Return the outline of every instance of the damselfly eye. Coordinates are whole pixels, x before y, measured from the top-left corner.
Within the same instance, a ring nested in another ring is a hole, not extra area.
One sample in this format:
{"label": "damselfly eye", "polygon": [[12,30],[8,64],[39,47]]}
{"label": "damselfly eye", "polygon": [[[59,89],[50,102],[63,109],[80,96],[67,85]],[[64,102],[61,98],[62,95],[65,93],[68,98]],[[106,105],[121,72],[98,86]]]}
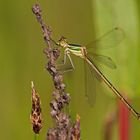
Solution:
{"label": "damselfly eye", "polygon": [[67,40],[63,35],[59,40],[60,43],[62,41],[67,42]]}
{"label": "damselfly eye", "polygon": [[59,45],[64,48],[66,48],[68,46],[67,39],[66,38],[62,36],[59,41]]}

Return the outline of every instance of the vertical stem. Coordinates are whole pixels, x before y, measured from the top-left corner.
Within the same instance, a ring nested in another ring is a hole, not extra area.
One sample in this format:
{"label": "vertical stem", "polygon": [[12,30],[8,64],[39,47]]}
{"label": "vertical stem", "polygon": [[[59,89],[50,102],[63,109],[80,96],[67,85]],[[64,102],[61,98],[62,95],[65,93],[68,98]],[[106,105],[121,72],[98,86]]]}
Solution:
{"label": "vertical stem", "polygon": [[80,140],[80,117],[77,117],[76,122],[75,124],[72,124],[70,119],[70,115],[65,113],[64,111],[63,111],[65,107],[69,105],[70,99],[70,94],[68,94],[65,90],[65,85],[63,82],[63,75],[58,71],[56,61],[60,55],[60,51],[58,48],[54,48],[50,45],[52,45],[51,34],[51,29],[47,26],[46,25],[42,18],[41,11],[42,11],[39,5],[40,4],[35,4],[32,9],[32,10],[36,17],[42,29],[43,37],[48,47],[44,49],[44,52],[48,60],[48,62],[46,66],[46,69],[50,74],[52,78],[54,85],[55,89],[52,93],[52,101],[50,102],[51,112],[50,111],[51,117],[55,120],[56,124],[56,127],[52,128],[49,128],[48,132],[47,133],[47,140],[59,140],[57,139],[64,140]]}
{"label": "vertical stem", "polygon": [[37,140],[37,136],[38,138],[37,134],[34,134],[34,140]]}

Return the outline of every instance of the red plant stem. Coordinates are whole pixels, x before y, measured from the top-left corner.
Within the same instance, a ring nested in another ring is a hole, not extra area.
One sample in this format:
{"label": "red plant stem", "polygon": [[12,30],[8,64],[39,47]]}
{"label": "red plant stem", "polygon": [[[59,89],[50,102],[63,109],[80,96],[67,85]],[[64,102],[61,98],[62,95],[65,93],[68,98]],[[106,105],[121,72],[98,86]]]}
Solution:
{"label": "red plant stem", "polygon": [[119,102],[119,136],[120,138],[118,139],[123,140],[129,140],[129,133],[130,125],[130,121],[129,117],[130,113],[129,111],[124,104],[120,101]]}

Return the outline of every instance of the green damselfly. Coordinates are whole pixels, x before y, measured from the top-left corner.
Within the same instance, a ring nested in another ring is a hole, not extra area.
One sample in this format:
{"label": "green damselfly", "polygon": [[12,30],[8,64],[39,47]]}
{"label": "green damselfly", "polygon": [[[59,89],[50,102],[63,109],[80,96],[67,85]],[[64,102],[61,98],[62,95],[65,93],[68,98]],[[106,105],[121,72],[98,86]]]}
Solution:
{"label": "green damselfly", "polygon": [[120,43],[123,39],[124,38],[124,34],[123,30],[117,27],[115,28],[114,28],[102,36],[98,39],[86,46],[79,45],[75,44],[70,44],[68,43],[66,38],[62,37],[58,42],[55,42],[53,39],[52,41],[58,46],[62,47],[64,50],[64,64],[66,64],[66,58],[68,57],[72,66],[73,70],[75,68],[70,55],[72,54],[81,58],[85,60],[85,61],[90,67],[101,81],[103,81],[113,92],[124,104],[132,113],[138,119],[140,119],[140,115],[129,103],[123,96],[102,73],[96,65],[95,63],[95,59],[105,64],[109,67],[112,68],[116,68],[116,66],[110,57],[102,55],[98,55],[91,51],[99,47],[100,48],[107,48],[115,46]]}

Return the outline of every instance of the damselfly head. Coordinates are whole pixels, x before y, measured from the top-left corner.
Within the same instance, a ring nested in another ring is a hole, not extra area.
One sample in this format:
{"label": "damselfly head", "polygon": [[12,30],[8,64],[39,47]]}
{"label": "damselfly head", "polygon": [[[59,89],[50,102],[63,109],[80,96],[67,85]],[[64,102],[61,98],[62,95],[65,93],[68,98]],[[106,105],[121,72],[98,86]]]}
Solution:
{"label": "damselfly head", "polygon": [[59,40],[60,41],[58,41],[60,46],[63,48],[67,48],[68,46],[67,39],[66,38],[62,36]]}

